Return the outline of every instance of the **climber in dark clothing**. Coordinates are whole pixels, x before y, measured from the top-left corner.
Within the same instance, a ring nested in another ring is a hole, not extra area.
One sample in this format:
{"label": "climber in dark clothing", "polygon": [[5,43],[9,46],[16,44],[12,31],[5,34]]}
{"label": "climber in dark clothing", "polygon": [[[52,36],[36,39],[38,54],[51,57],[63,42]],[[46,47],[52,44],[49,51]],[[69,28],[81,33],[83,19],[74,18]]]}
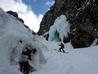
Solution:
{"label": "climber in dark clothing", "polygon": [[61,41],[61,44],[58,46],[60,46],[59,51],[65,53],[64,49],[64,45]]}

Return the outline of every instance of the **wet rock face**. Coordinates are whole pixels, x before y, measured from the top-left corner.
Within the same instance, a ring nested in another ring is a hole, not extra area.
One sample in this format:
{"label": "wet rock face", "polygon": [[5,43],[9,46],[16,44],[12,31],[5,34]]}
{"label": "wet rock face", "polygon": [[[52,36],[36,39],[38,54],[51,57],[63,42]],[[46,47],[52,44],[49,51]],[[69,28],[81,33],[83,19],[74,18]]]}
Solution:
{"label": "wet rock face", "polygon": [[63,40],[64,43],[68,43],[70,41],[70,37],[68,36],[69,37],[64,37]]}
{"label": "wet rock face", "polygon": [[[97,33],[98,31],[98,21],[97,23],[98,19],[98,12],[97,14],[98,10],[97,7],[98,9],[98,1],[96,0],[95,1],[91,0],[84,0],[83,5],[80,0],[79,8],[76,8],[75,10],[76,12],[69,13],[73,15],[68,18],[68,19],[71,24],[72,24],[71,27],[70,32],[73,34],[71,38],[71,44],[72,44],[74,48],[79,48],[86,47],[90,46],[94,39],[95,36],[95,38],[98,37]],[[78,29],[78,32],[77,30],[72,33],[74,29]],[[74,35],[75,32],[76,35]]]}
{"label": "wet rock face", "polygon": [[[91,34],[96,37],[97,36],[98,28],[98,24],[97,26],[98,22],[97,23],[98,19],[98,12],[97,14],[98,10],[97,8],[98,8],[97,2],[98,4],[97,0],[93,1],[94,0],[84,0],[83,4],[81,1],[81,0],[79,1],[81,2],[77,4],[79,4],[79,8],[77,5],[77,7],[72,9],[71,12],[73,13],[68,13],[72,15],[68,16],[68,18],[69,22],[73,25],[71,26],[74,27],[79,28]],[[72,11],[73,10],[75,11]]]}
{"label": "wet rock face", "polygon": [[93,36],[87,32],[79,29],[74,30],[73,33],[72,31],[70,35],[71,39],[71,43],[74,48],[78,48],[89,47],[93,42],[95,38],[93,37],[95,36]]}

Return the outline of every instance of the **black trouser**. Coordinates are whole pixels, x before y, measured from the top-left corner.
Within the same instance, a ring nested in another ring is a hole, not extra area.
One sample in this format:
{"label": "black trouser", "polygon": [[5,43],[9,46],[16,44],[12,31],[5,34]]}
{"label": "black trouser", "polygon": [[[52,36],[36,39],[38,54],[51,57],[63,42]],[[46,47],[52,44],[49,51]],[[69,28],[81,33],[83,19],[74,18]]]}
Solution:
{"label": "black trouser", "polygon": [[59,47],[59,51],[62,52],[62,50],[64,54],[65,53],[64,49],[60,48]]}

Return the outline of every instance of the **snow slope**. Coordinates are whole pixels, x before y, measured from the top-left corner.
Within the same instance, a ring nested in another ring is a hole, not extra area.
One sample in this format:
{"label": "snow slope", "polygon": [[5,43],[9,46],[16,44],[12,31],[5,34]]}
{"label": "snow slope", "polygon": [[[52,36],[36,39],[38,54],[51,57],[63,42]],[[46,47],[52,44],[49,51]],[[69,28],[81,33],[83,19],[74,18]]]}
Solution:
{"label": "snow slope", "polygon": [[[48,50],[44,49],[44,46],[43,49],[44,55],[47,60],[47,63],[42,67],[44,68],[42,68],[38,71],[31,73],[34,74],[98,74],[98,46],[89,47],[89,48],[73,49],[71,45],[69,44],[71,43],[65,44],[65,51],[69,53],[62,53],[57,51],[59,47],[58,46],[59,42],[58,44],[55,42],[48,42],[41,38],[42,39],[37,39],[41,41],[40,42],[46,46],[47,49],[48,47]],[[54,49],[56,48],[57,50]]]}

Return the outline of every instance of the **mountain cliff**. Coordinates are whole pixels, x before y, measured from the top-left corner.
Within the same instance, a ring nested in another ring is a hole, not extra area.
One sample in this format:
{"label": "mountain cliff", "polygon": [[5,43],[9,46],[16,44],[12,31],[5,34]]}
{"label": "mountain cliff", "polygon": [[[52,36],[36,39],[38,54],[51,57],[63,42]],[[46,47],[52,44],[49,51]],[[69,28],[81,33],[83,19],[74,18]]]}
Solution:
{"label": "mountain cliff", "polygon": [[49,31],[51,26],[53,25],[57,17],[59,17],[61,15],[65,15],[67,19],[67,20],[70,24],[71,25],[70,28],[70,37],[69,35],[72,44],[76,49],[79,45],[79,47],[85,47],[90,46],[90,44],[95,40],[93,39],[98,38],[98,1],[96,0],[55,0],[55,1],[54,5],[50,7],[50,9],[45,15],[43,18],[43,19],[40,25],[40,29],[38,33],[40,35],[42,35]]}

